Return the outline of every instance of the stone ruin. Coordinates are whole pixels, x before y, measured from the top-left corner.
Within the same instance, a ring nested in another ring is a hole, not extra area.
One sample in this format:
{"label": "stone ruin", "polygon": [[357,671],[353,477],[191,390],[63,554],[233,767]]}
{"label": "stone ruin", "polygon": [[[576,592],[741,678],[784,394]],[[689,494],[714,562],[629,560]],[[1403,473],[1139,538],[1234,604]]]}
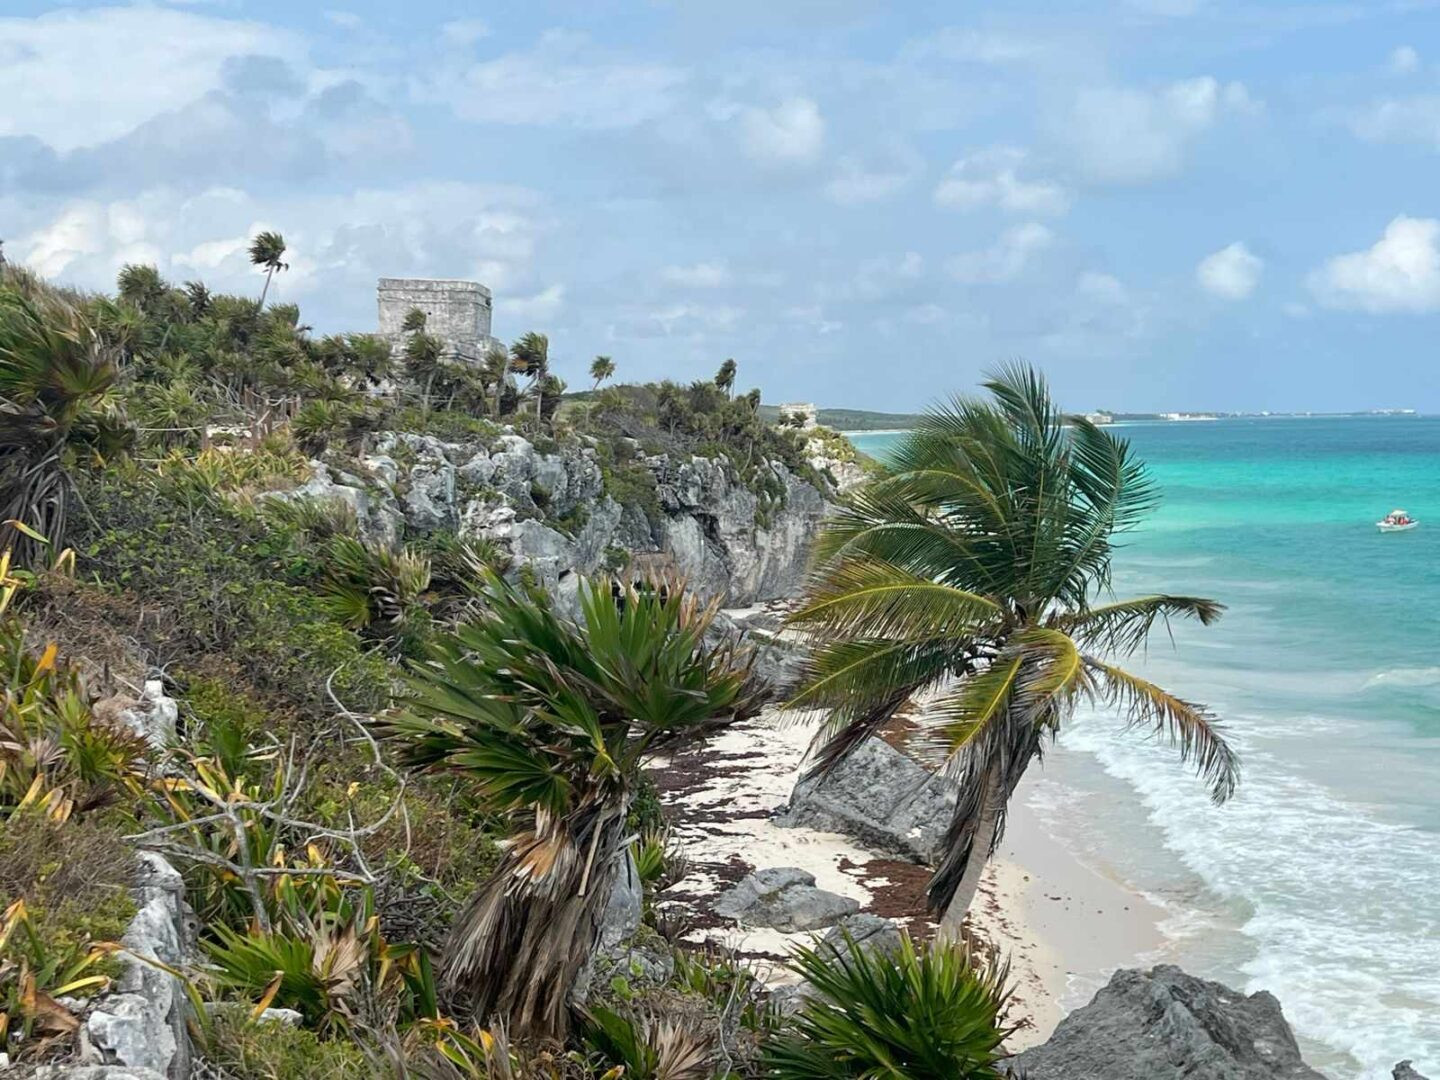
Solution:
{"label": "stone ruin", "polygon": [[379,333],[397,349],[402,347],[406,336],[402,325],[411,309],[419,309],[427,315],[426,331],[441,340],[452,357],[473,361],[480,360],[491,345],[501,344],[491,335],[492,295],[488,288],[476,282],[435,279],[380,278],[377,289]]}

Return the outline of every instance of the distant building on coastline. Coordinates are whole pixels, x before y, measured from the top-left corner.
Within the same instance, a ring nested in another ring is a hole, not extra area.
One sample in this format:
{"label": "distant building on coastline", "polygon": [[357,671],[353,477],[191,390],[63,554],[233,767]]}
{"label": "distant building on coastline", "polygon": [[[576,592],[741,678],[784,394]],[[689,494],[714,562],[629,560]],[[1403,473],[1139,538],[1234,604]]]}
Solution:
{"label": "distant building on coastline", "polygon": [[1093,411],[1085,414],[1085,419],[1091,423],[1097,425],[1106,425],[1114,423],[1112,414],[1101,411]]}
{"label": "distant building on coastline", "polygon": [[500,344],[491,334],[492,316],[492,293],[481,283],[460,280],[380,278],[377,289],[379,333],[398,349],[405,339],[404,320],[411,310],[418,309],[426,314],[426,332],[440,339],[452,356],[478,361],[492,344]]}

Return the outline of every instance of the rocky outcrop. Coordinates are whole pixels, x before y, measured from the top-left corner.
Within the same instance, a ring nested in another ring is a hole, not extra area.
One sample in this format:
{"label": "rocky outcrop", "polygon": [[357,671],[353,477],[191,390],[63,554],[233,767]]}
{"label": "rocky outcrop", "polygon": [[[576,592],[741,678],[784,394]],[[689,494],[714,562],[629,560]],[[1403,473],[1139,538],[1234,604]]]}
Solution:
{"label": "rocky outcrop", "polygon": [[1426,1078],[1415,1070],[1412,1066],[1411,1061],[1407,1059],[1398,1063],[1394,1068],[1392,1072],[1392,1080],[1426,1080]]}
{"label": "rocky outcrop", "polygon": [[1173,966],[1159,966],[1150,971],[1119,970],[1089,1004],[1067,1016],[1047,1042],[1015,1057],[1010,1064],[1012,1076],[1037,1080],[1325,1080],[1302,1061],[1296,1041],[1275,997],[1263,991],[1247,997],[1218,983],[1197,979]]}
{"label": "rocky outcrop", "polygon": [[189,1077],[189,1053],[185,1014],[187,999],[179,980],[146,959],[174,968],[185,964],[184,885],[179,873],[158,855],[143,852],[139,855],[142,865],[141,879],[134,890],[139,909],[121,941],[128,953],[121,954],[122,971],[110,990],[96,1001],[85,1019],[85,1042],[90,1045],[86,1056],[106,1065],[125,1066],[133,1070],[150,1070],[172,1078]]}
{"label": "rocky outcrop", "polygon": [[833,925],[843,918],[859,911],[859,904],[856,900],[817,888],[812,874],[793,866],[758,870],[747,876],[732,890],[722,895],[714,903],[714,913],[749,927],[770,927],[786,933],[819,929]]}
{"label": "rocky outcrop", "polygon": [[851,950],[846,938],[862,951],[890,954],[900,950],[902,937],[898,924],[892,920],[870,913],[862,912],[842,918],[826,933],[820,944],[840,955],[848,955]]}
{"label": "rocky outcrop", "polygon": [[879,738],[870,739],[855,749],[832,771],[822,778],[804,778],[797,782],[789,806],[774,819],[778,825],[807,827],[851,836],[876,851],[923,863],[936,863],[943,848],[944,832],[952,814],[956,798],[954,783],[932,772]]}
{"label": "rocky outcrop", "polygon": [[313,462],[314,475],[301,487],[267,498],[335,500],[352,509],[367,539],[394,544],[402,536],[451,531],[465,538],[491,540],[553,592],[571,573],[592,573],[647,553],[658,554],[699,593],[738,607],[793,594],[804,578],[809,548],[828,509],[827,495],[776,461],[765,462],[761,483],[744,485],[727,459],[644,454],[631,446],[635,465],[650,472],[655,500],[647,506],[623,505],[608,495],[596,448],[580,439],[543,452],[523,436],[509,432],[487,441],[448,442],[426,434],[384,432],[361,459],[366,479]]}

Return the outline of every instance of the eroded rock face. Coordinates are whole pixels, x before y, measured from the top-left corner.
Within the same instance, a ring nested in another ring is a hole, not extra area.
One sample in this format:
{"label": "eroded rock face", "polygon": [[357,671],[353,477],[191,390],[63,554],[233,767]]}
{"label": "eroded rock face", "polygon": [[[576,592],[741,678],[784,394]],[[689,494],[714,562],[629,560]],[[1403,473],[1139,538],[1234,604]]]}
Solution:
{"label": "eroded rock face", "polygon": [[793,866],[758,870],[744,878],[734,889],[720,896],[714,904],[714,913],[751,927],[770,927],[785,932],[813,930],[831,926],[860,909],[858,901],[816,887],[814,875]]}
{"label": "eroded rock face", "polygon": [[851,952],[846,940],[846,934],[855,947],[864,951],[891,954],[897,952],[901,946],[901,932],[897,923],[890,919],[864,912],[860,912],[842,919],[828,930],[820,944],[843,956]]}
{"label": "eroded rock face", "polygon": [[370,479],[336,476],[318,462],[311,482],[281,498],[313,497],[337,499],[354,508],[368,538],[389,542],[398,535],[395,518],[402,516],[406,533],[419,534],[452,530],[467,538],[485,538],[498,544],[551,590],[570,573],[590,574],[630,554],[662,553],[697,593],[737,606],[788,596],[798,588],[806,571],[809,548],[829,507],[824,493],[773,461],[765,464],[771,498],[763,499],[734,478],[734,469],[723,459],[660,455],[640,459],[655,478],[656,506],[622,506],[607,495],[594,447],[573,443],[543,454],[524,436],[505,433],[488,445],[481,442],[448,443],[427,435],[388,432],[380,434],[364,463]]}
{"label": "eroded rock face", "polygon": [[1407,1059],[1398,1063],[1394,1068],[1392,1072],[1392,1076],[1393,1080],[1426,1080],[1426,1078],[1412,1067],[1411,1061]]}
{"label": "eroded rock face", "polygon": [[953,783],[929,770],[879,738],[872,738],[853,750],[827,777],[797,781],[789,807],[774,819],[778,825],[807,827],[851,836],[875,851],[923,863],[935,864],[942,852],[945,829],[952,815],[956,797]]}
{"label": "eroded rock face", "polygon": [[1167,964],[1149,971],[1119,970],[1088,1005],[1070,1014],[1046,1043],[1018,1055],[1009,1063],[1013,1076],[1039,1080],[1324,1080],[1323,1075],[1306,1066],[1278,1001],[1266,991],[1246,996],[1217,983],[1199,979]]}
{"label": "eroded rock face", "polygon": [[165,860],[154,854],[141,852],[142,876],[134,892],[140,908],[121,941],[134,956],[122,954],[122,970],[111,991],[100,998],[86,1019],[85,1035],[103,1062],[177,1078],[189,1076],[189,1054],[185,1023],[186,998],[179,979],[134,957],[142,957],[177,968],[184,964],[183,879]]}

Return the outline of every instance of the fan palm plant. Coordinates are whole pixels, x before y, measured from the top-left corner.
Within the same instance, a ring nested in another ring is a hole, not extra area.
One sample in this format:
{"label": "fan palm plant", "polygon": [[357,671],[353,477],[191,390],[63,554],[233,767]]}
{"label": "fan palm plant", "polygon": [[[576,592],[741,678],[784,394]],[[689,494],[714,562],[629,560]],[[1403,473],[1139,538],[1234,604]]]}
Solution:
{"label": "fan palm plant", "polygon": [[548,335],[531,331],[524,334],[511,345],[511,368],[517,373],[531,378],[531,389],[536,397],[536,417],[541,419],[545,389],[545,379],[549,374]]}
{"label": "fan palm plant", "polygon": [[286,245],[282,235],[273,231],[262,231],[252,241],[249,248],[249,256],[253,265],[264,270],[266,275],[259,306],[263,308],[273,276],[278,272],[289,269],[289,264],[282,261],[286,251]]}
{"label": "fan palm plant", "polygon": [[1002,837],[1008,800],[1025,772],[1081,700],[1097,700],[1127,711],[1131,724],[1170,739],[1206,781],[1217,803],[1229,797],[1238,781],[1238,761],[1211,713],[1118,666],[1114,660],[1142,648],[1155,625],[1182,616],[1210,625],[1223,610],[1214,600],[1176,594],[1107,601],[1114,535],[1135,526],[1156,504],[1156,491],[1126,442],[1083,420],[1065,421],[1038,373],[1019,366],[1004,369],[985,384],[992,401],[959,399],[927,414],[896,449],[882,476],[852,497],[827,527],[818,545],[816,571],[792,624],[808,629],[816,641],[795,706],[831,708],[814,771],[824,773],[890,720],[898,707],[923,690],[936,694],[923,715],[961,789],[928,899],[947,932],[956,931],[972,899],[984,864]]}
{"label": "fan palm plant", "polygon": [[679,588],[627,588],[616,597],[609,583],[584,583],[578,623],[562,618],[544,596],[529,597],[491,573],[470,621],[439,642],[431,662],[415,668],[405,709],[382,725],[410,766],[457,773],[473,784],[481,803],[510,822],[511,836],[500,864],[453,924],[441,975],[450,990],[469,1002],[479,1023],[495,1015],[522,1034],[559,1035],[566,1026],[566,997],[575,977],[590,956],[626,843],[626,818],[647,759],[758,711],[760,700],[750,676],[750,653],[733,642],[705,644],[716,606],[703,607]]}
{"label": "fan palm plant", "polygon": [[601,383],[613,377],[617,367],[611,357],[603,355],[597,355],[591,364],[589,373],[594,382],[593,389],[598,390]]}
{"label": "fan palm plant", "polygon": [[726,359],[718,370],[714,380],[716,386],[728,396],[732,394],[737,374],[738,368],[734,359]]}
{"label": "fan palm plant", "polygon": [[[102,406],[118,372],[115,352],[78,311],[57,297],[27,297],[0,287],[0,522],[23,521],[61,548],[73,489],[68,470],[76,447],[86,445],[99,454],[123,445],[125,426]],[[28,565],[42,550],[36,541],[8,524],[0,524],[0,547],[13,547],[17,561]]]}

